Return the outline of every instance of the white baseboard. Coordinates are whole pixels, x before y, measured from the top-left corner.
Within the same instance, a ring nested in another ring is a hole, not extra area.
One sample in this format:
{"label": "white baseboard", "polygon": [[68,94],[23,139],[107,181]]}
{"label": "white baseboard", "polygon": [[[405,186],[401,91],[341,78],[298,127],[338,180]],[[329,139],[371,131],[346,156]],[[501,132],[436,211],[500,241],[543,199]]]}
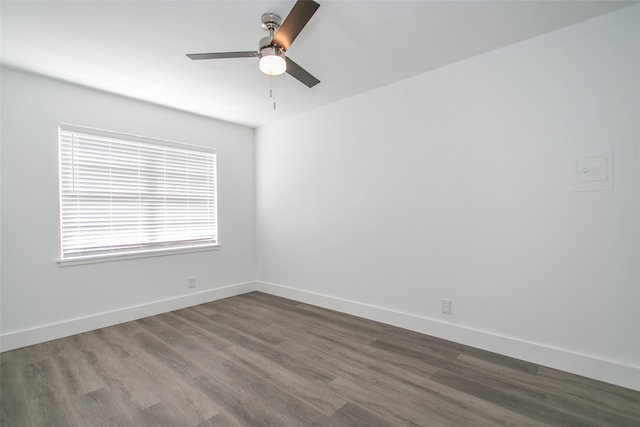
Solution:
{"label": "white baseboard", "polygon": [[407,329],[504,355],[613,384],[640,391],[640,367],[632,366],[538,343],[531,342],[490,332],[445,322],[439,320],[402,312],[349,300],[265,282],[257,282],[256,290],[266,293],[291,299]]}
{"label": "white baseboard", "polygon": [[101,328],[179,309],[254,291],[259,291],[330,309],[426,334],[534,363],[640,391],[640,368],[538,343],[531,342],[498,334],[386,308],[260,281],[242,283],[125,308],[7,333],[0,335],[0,351],[6,351]]}
{"label": "white baseboard", "polygon": [[247,282],[204,291],[156,301],[97,314],[63,321],[17,331],[0,334],[0,351],[7,351],[60,338],[142,318],[196,305],[254,291],[257,287],[257,282]]}

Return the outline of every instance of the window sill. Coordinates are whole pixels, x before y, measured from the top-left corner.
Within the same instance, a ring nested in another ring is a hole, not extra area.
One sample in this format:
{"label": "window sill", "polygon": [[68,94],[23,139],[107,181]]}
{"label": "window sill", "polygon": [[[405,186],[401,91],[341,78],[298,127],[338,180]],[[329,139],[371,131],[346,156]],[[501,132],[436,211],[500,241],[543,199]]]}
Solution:
{"label": "window sill", "polygon": [[70,259],[59,259],[57,262],[60,267],[64,267],[89,264],[118,261],[142,258],[156,257],[180,254],[219,250],[220,245],[207,245],[209,246],[189,247],[183,248],[161,249],[153,251],[116,254],[100,255],[74,258]]}

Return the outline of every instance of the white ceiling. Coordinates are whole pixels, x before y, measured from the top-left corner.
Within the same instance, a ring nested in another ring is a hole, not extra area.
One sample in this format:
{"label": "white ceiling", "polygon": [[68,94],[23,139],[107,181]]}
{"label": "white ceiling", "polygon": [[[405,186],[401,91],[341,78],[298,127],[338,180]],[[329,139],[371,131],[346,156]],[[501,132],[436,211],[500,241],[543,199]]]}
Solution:
{"label": "white ceiling", "polygon": [[519,1],[352,1],[318,0],[321,6],[286,54],[322,81],[311,90],[286,74],[272,79],[277,105],[275,112],[269,96],[269,77],[259,72],[256,58],[193,61],[185,57],[186,53],[257,50],[258,40],[268,34],[260,26],[260,16],[265,12],[275,12],[285,18],[295,0],[231,1],[1,1],[1,59],[4,64],[118,94],[254,127],[327,104],[473,56],[600,15],[636,2],[622,1]]}

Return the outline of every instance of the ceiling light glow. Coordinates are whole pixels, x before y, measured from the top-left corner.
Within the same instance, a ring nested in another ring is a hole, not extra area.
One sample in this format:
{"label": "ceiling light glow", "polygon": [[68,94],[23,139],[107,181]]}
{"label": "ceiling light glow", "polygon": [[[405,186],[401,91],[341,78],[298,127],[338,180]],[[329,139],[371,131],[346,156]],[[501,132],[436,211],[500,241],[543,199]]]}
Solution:
{"label": "ceiling light glow", "polygon": [[268,75],[274,76],[283,74],[286,70],[286,63],[284,53],[282,50],[274,46],[270,46],[261,50],[261,56],[259,62],[259,67],[262,72]]}

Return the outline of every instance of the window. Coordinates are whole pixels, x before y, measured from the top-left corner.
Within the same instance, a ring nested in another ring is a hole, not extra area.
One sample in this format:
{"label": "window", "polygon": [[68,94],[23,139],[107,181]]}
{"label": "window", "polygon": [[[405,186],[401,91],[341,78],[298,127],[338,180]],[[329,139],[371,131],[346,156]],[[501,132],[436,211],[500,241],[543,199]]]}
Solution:
{"label": "window", "polygon": [[60,225],[61,245],[61,261],[155,252],[168,250],[209,248],[217,246],[216,181],[216,153],[213,149],[169,142],[62,124],[59,129]]}

